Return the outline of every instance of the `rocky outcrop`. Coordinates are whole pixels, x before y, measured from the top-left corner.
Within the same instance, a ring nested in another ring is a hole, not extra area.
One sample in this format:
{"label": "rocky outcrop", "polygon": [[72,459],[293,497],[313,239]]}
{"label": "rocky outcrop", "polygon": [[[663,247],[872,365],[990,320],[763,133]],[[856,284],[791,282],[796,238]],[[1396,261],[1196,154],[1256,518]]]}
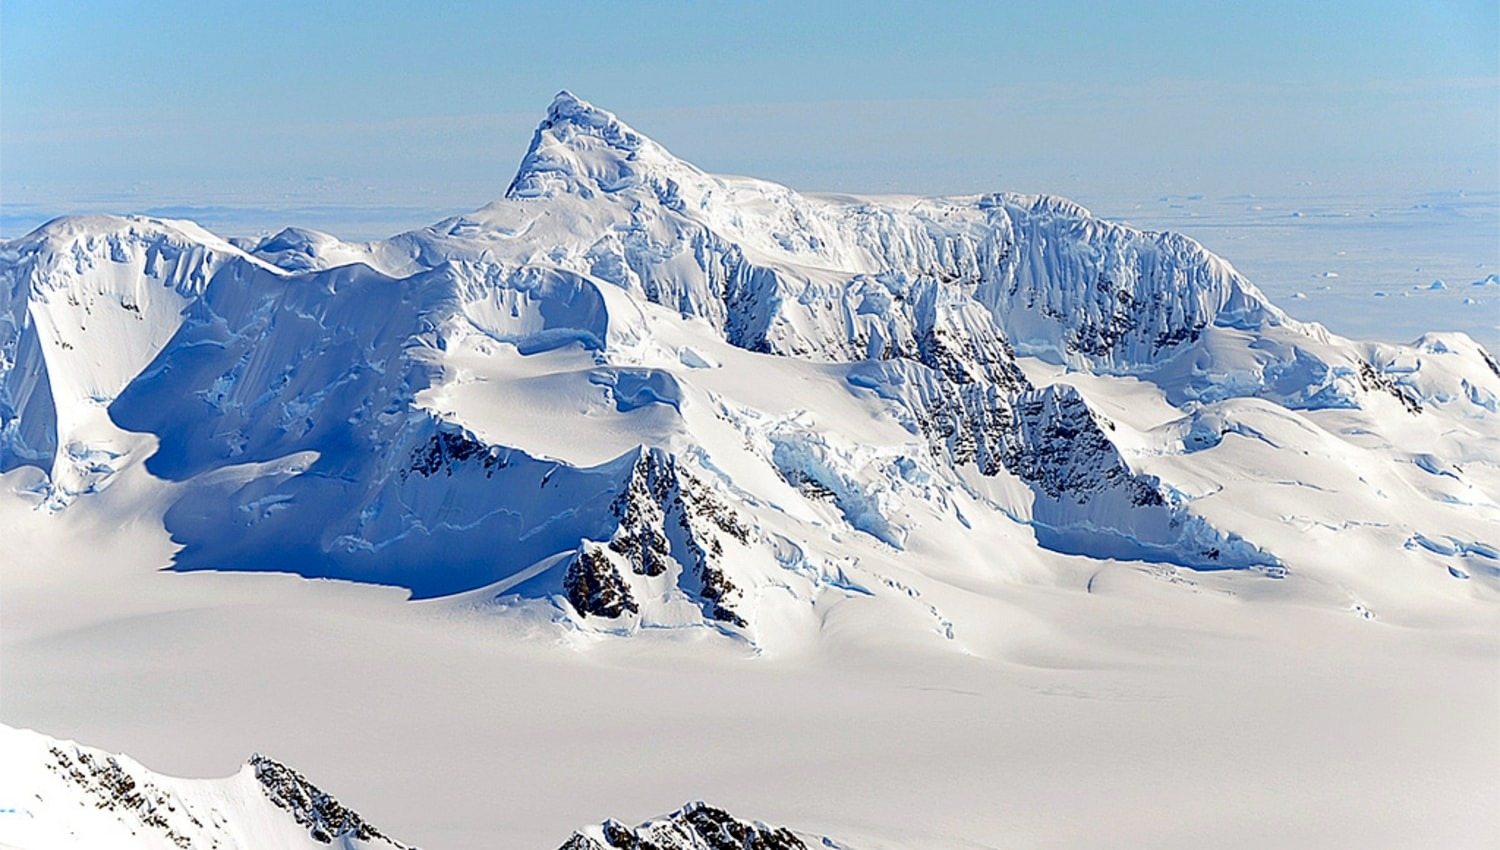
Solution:
{"label": "rocky outcrop", "polygon": [[591,616],[612,619],[627,613],[639,614],[639,607],[606,548],[591,541],[584,541],[568,565],[563,580],[563,590],[570,604],[583,617]]}
{"label": "rocky outcrop", "polygon": [[324,844],[359,842],[381,842],[396,849],[407,846],[394,841],[367,822],[357,813],[344,806],[336,799],[308,781],[303,775],[281,763],[257,753],[248,762],[267,798],[279,808],[285,811],[317,841]]}
{"label": "rocky outcrop", "polygon": [[1005,467],[1049,498],[1083,504],[1099,493],[1118,489],[1126,492],[1133,507],[1163,506],[1164,502],[1157,479],[1132,473],[1106,433],[1114,425],[1093,412],[1078,392],[1070,387],[1055,385],[1017,395],[1010,430],[1006,437]]}
{"label": "rocky outcrop", "polygon": [[195,845],[188,829],[205,830],[205,824],[192,809],[184,806],[179,817],[173,817],[178,808],[172,794],[158,787],[147,779],[138,779],[113,756],[81,748],[53,745],[47,749],[51,758],[46,767],[63,778],[91,802],[95,809],[113,814],[122,821],[138,823],[141,828],[158,832],[170,843],[185,850]]}
{"label": "rocky outcrop", "polygon": [[[672,813],[633,827],[611,820],[575,833],[558,850],[808,850],[813,846],[789,829],[739,819],[727,812],[699,801],[691,803]],[[824,847],[841,847],[826,838],[819,842]]]}
{"label": "rocky outcrop", "polygon": [[741,592],[722,567],[726,539],[749,546],[753,529],[701,480],[682,470],[674,457],[658,449],[640,450],[609,509],[617,524],[605,546],[586,540],[568,567],[564,580],[566,597],[580,614],[610,618],[640,611],[617,564],[642,578],[662,578],[701,607],[706,617],[731,626],[744,627],[748,622],[733,608]]}

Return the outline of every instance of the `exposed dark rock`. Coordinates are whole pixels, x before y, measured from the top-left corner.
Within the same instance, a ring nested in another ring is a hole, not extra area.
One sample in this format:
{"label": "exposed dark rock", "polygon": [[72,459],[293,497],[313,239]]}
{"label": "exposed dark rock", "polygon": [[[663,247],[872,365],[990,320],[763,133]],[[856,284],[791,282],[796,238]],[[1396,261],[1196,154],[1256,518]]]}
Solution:
{"label": "exposed dark rock", "polygon": [[425,477],[430,477],[441,471],[451,476],[455,466],[473,462],[486,471],[486,476],[490,476],[498,469],[504,469],[508,463],[505,449],[484,443],[468,432],[441,426],[428,442],[413,450],[409,470]]}
{"label": "exposed dark rock", "polygon": [[784,480],[805,496],[817,500],[831,503],[836,501],[836,493],[820,481],[798,468],[780,469]]}
{"label": "exposed dark rock", "polygon": [[1006,467],[1052,499],[1068,498],[1080,504],[1087,502],[1090,496],[1117,487],[1126,487],[1135,506],[1157,506],[1165,504],[1154,477],[1132,474],[1102,428],[1099,420],[1075,389],[1055,385],[1021,394],[1016,400],[1014,428],[1007,443]]}
{"label": "exposed dark rock", "polygon": [[1496,377],[1500,377],[1500,361],[1497,361],[1490,353],[1481,347],[1479,350],[1480,355],[1490,370]]}
{"label": "exposed dark rock", "polygon": [[676,499],[677,482],[674,463],[664,454],[643,452],[631,472],[625,487],[616,498],[611,509],[619,521],[618,529],[609,544],[610,548],[626,558],[635,572],[642,575],[655,576],[663,574],[671,557],[671,547],[666,535],[664,510]]}
{"label": "exposed dark rock", "polygon": [[1070,333],[1070,345],[1073,349],[1090,355],[1101,356],[1107,355],[1139,327],[1134,295],[1127,289],[1117,287],[1113,280],[1101,271],[1096,278],[1092,296],[1103,318],[1096,320],[1083,315]]}
{"label": "exposed dark rock", "polygon": [[1367,391],[1382,391],[1397,399],[1413,416],[1422,413],[1423,408],[1417,396],[1407,388],[1402,386],[1367,362],[1359,363],[1358,377],[1360,386]]}
{"label": "exposed dark rock", "polygon": [[[176,810],[171,796],[149,782],[140,783],[112,756],[97,756],[90,751],[53,746],[48,749],[54,760],[48,763],[48,768],[60,774],[84,791],[94,802],[96,808],[136,818],[143,827],[161,832],[169,841],[181,848],[194,847],[192,839],[176,829],[163,813]],[[187,813],[187,819],[195,826],[202,828],[202,822],[193,813]]]}
{"label": "exposed dark rock", "polygon": [[[619,522],[607,548],[624,559],[634,574],[653,577],[663,575],[674,561],[684,569],[677,581],[681,590],[699,601],[707,617],[743,628],[747,623],[732,607],[740,591],[718,564],[724,554],[723,535],[748,545],[752,530],[701,481],[682,471],[673,457],[659,450],[644,450],[632,468],[621,491],[612,504],[612,512]],[[628,600],[628,590],[622,581],[620,589]],[[627,610],[636,610],[632,601]]]}
{"label": "exposed dark rock", "polygon": [[363,841],[381,840],[399,848],[405,848],[363,820],[360,816],[308,781],[298,772],[270,758],[257,754],[249,762],[267,798],[278,807],[288,811],[298,824],[304,826],[315,840],[327,844],[353,839]]}
{"label": "exposed dark rock", "polygon": [[558,850],[808,850],[808,845],[789,829],[741,820],[721,809],[696,801],[671,814],[632,828],[613,820],[606,821],[597,829],[602,840],[579,832],[570,837]]}
{"label": "exposed dark rock", "polygon": [[743,627],[748,624],[731,606],[740,593],[739,589],[717,565],[725,552],[718,534],[722,533],[745,545],[750,542],[751,529],[705,485],[690,476],[682,475],[672,508],[683,534],[683,543],[688,553],[693,576],[698,580],[697,596],[701,599],[705,612],[713,619]]}
{"label": "exposed dark rock", "polygon": [[1172,348],[1184,342],[1196,342],[1202,335],[1202,325],[1186,325],[1169,329],[1160,333],[1155,337],[1154,342],[1156,349],[1160,351]]}
{"label": "exposed dark rock", "polygon": [[615,618],[626,612],[637,613],[639,608],[626,584],[607,553],[596,544],[585,542],[574,557],[565,574],[563,583],[564,591],[571,605],[584,617],[592,616]]}

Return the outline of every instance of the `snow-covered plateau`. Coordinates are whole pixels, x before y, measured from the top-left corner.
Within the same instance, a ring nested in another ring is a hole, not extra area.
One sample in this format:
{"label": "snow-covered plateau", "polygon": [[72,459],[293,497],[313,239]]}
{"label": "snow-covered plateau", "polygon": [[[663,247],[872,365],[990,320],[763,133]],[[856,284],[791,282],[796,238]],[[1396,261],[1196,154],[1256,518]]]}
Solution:
{"label": "snow-covered plateau", "polygon": [[[1054,196],[870,197],[805,195],[761,180],[705,174],[601,109],[560,93],[500,201],[422,229],[363,244],[293,227],[262,239],[223,239],[187,221],[111,216],[62,217],[0,248],[0,721],[120,751],[174,774],[226,775],[251,751],[277,752],[349,796],[351,807],[421,847],[544,847],[609,813],[642,819],[692,799],[710,800],[633,829],[610,821],[578,832],[568,848],[634,846],[721,816],[778,849],[776,829],[734,819],[743,812],[866,848],[1167,846],[1487,846],[1500,835],[1500,637],[1500,361],[1464,333],[1429,333],[1407,344],[1351,341],[1284,313],[1227,262],[1181,234],[1134,230]],[[161,779],[124,757],[88,756],[115,772],[67,793],[110,794],[124,774],[184,841],[100,832],[95,846],[313,847],[306,819],[266,794],[255,760],[227,781]],[[27,801],[67,778],[56,760],[94,752],[7,730],[0,772],[0,846],[50,847],[24,810],[58,827],[74,815]],[[372,829],[329,838],[350,847],[400,846]],[[226,832],[217,816],[267,832]]]}

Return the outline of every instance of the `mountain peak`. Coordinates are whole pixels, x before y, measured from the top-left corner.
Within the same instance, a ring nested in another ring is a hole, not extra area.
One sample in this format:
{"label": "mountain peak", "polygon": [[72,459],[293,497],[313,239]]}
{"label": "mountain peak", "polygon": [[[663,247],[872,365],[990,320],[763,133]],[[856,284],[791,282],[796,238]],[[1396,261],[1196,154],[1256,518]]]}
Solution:
{"label": "mountain peak", "polygon": [[640,171],[647,166],[676,166],[696,171],[610,112],[596,106],[566,90],[560,90],[553,99],[506,194],[508,198],[540,197],[561,194],[576,194],[587,199],[600,192],[610,194],[639,184]]}
{"label": "mountain peak", "polygon": [[582,124],[586,126],[601,126],[611,124],[619,124],[618,118],[613,114],[596,106],[563,88],[556,94],[547,111],[545,123],[553,125],[570,122]]}

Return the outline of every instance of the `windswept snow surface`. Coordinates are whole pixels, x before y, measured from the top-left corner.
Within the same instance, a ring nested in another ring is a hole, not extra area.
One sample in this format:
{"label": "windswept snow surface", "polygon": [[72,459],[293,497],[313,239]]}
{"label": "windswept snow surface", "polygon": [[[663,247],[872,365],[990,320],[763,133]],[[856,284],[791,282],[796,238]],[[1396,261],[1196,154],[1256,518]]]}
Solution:
{"label": "windswept snow surface", "polygon": [[[371,802],[358,807],[422,846],[540,845],[606,811],[642,817],[699,797],[870,847],[1143,844],[1481,844],[1495,832],[1497,659],[1495,601],[1500,575],[1500,362],[1465,334],[1427,334],[1407,345],[1350,341],[1286,315],[1232,267],[1188,238],[1112,224],[1061,198],[997,194],[942,198],[809,197],[769,182],[704,174],[606,112],[565,93],[554,102],[501,201],[421,230],[366,244],[290,228],[256,243],[228,243],[189,223],[138,217],[62,218],[0,248],[0,525],[5,551],[3,720],[95,742],[198,776],[227,773],[226,748],[272,749]],[[489,787],[515,805],[476,805]]]}

